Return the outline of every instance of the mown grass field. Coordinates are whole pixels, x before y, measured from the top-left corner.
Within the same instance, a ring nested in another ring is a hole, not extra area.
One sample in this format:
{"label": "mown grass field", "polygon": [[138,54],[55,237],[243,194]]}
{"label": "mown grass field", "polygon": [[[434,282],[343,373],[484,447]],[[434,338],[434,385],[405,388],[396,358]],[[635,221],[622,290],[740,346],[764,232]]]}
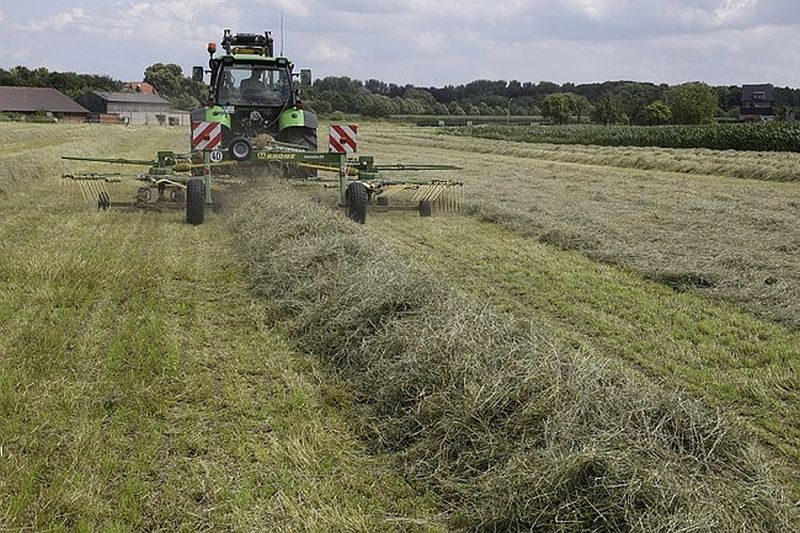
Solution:
{"label": "mown grass field", "polygon": [[[367,228],[358,229],[296,196],[270,188],[252,196],[233,218],[217,214],[201,228],[187,228],[178,213],[97,212],[69,201],[56,176],[69,167],[57,160],[58,153],[148,156],[157,148],[185,143],[185,131],[20,125],[0,136],[18,148],[2,158],[0,232],[5,251],[0,262],[0,529],[401,530],[465,529],[591,531],[786,531],[797,523],[800,463],[800,366],[797,184],[745,179],[707,170],[716,157],[731,169],[737,161],[727,153],[643,151],[628,157],[615,147],[565,151],[483,140],[455,139],[396,125],[368,124],[362,130],[361,148],[387,162],[459,163],[472,216],[421,219],[410,213],[371,214]],[[743,154],[743,164],[796,171],[794,156]],[[633,156],[654,163],[685,157],[690,174],[627,167]]]}
{"label": "mown grass field", "polygon": [[[518,142],[500,140],[484,139],[476,143],[465,140],[458,141],[462,146],[465,142],[477,153],[504,155],[524,158],[632,169],[690,174],[705,176],[710,175],[776,181],[799,181],[800,153],[773,153],[729,150],[723,151],[699,148],[691,149],[592,146]],[[449,136],[436,136],[426,135],[426,141],[443,148],[452,147],[456,142]]]}
{"label": "mown grass field", "polygon": [[438,520],[429,499],[412,491],[382,458],[368,455],[347,423],[347,408],[332,407],[331,397],[346,405],[347,391],[318,369],[318,364],[296,352],[270,325],[271,304],[251,297],[245,276],[235,257],[227,224],[218,216],[201,228],[187,227],[179,213],[100,212],[73,202],[60,182],[58,154],[110,154],[149,158],[159,146],[183,147],[184,130],[25,126],[1,130],[22,148],[0,159],[5,194],[0,212],[0,444],[0,531],[240,530],[311,531],[438,530]]}
{"label": "mown grass field", "polygon": [[[751,311],[796,330],[800,324],[800,190],[795,183],[776,183],[759,180],[732,179],[723,173],[697,175],[611,166],[618,148],[597,147],[580,163],[555,161],[527,152],[528,145],[447,137],[412,129],[395,132],[379,127],[366,141],[366,149],[385,159],[456,163],[466,168],[457,176],[464,181],[467,200],[477,216],[533,238],[569,250],[576,250],[598,261],[613,263],[680,290],[693,289],[709,296],[736,302]],[[784,161],[785,155],[760,154],[765,161]],[[787,161],[794,173],[800,174],[800,158]],[[599,164],[591,162],[594,154],[607,160]]]}

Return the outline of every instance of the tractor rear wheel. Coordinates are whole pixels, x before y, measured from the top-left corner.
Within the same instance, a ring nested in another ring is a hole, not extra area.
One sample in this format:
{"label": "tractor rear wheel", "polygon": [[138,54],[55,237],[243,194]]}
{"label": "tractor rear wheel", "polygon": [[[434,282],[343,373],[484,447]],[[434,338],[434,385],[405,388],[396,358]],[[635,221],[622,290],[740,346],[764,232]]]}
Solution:
{"label": "tractor rear wheel", "polygon": [[347,203],[347,217],[359,224],[364,224],[366,220],[368,201],[368,194],[366,186],[360,182],[351,182],[348,186],[346,191]]}
{"label": "tractor rear wheel", "polygon": [[[282,138],[288,143],[303,147],[308,152],[318,152],[318,142],[316,130],[312,128],[298,127],[293,127],[283,131]],[[295,166],[293,165],[289,170],[288,177],[298,179],[316,177],[318,175],[316,170]]]}
{"label": "tractor rear wheel", "polygon": [[187,184],[186,195],[186,223],[193,225],[200,225],[204,222],[205,212],[205,182],[201,179],[190,179]]}
{"label": "tractor rear wheel", "polygon": [[295,127],[285,130],[285,139],[287,143],[293,144],[301,146],[310,152],[314,152],[318,151],[318,142],[316,130],[312,128],[298,127]]}

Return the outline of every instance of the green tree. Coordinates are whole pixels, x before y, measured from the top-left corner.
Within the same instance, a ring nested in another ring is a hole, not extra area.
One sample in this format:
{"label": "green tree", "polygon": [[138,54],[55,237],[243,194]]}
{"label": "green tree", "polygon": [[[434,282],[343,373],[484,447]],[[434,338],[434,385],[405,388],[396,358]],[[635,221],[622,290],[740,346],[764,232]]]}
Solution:
{"label": "green tree", "polygon": [[478,106],[478,113],[482,116],[490,116],[494,115],[494,110],[485,102],[481,102]]}
{"label": "green tree", "polygon": [[466,115],[471,116],[476,116],[480,115],[480,109],[471,102],[465,102],[462,106],[465,111]]}
{"label": "green tree", "polygon": [[667,93],[667,102],[672,112],[672,122],[678,124],[693,124],[712,123],[718,108],[718,96],[710,86],[701,82],[691,82],[671,88]]}
{"label": "green tree", "polygon": [[416,88],[409,88],[403,96],[405,99],[412,100],[416,100],[420,102],[427,108],[432,108],[436,104],[436,100],[432,94],[428,91],[424,89]]}
{"label": "green tree", "polygon": [[445,104],[441,103],[435,103],[432,110],[434,115],[441,116],[450,115],[450,112],[448,108]]}
{"label": "green tree", "polygon": [[456,116],[463,116],[466,114],[464,109],[457,103],[458,102],[452,101],[448,107],[448,109],[451,115]]}
{"label": "green tree", "polygon": [[568,93],[570,98],[570,103],[572,110],[572,112],[577,118],[578,123],[582,123],[584,117],[589,117],[593,109],[593,106],[585,96],[572,93]]}
{"label": "green tree", "polygon": [[629,120],[629,116],[625,113],[619,98],[610,92],[601,96],[595,104],[594,109],[592,113],[592,117],[595,122],[605,125],[618,124],[626,124]]}
{"label": "green tree", "polygon": [[145,70],[144,80],[155,87],[160,96],[168,100],[175,109],[190,110],[198,106],[200,101],[206,97],[207,89],[203,83],[193,81],[191,78],[184,76],[182,69],[179,65],[171,64],[156,63]]}
{"label": "green tree", "polygon": [[367,98],[362,114],[366,116],[382,118],[387,117],[395,113],[396,111],[394,102],[388,97],[383,95],[373,94]]}
{"label": "green tree", "polygon": [[557,124],[568,124],[572,117],[574,108],[573,101],[573,95],[566,93],[557,93],[546,96],[542,101],[541,110],[543,117]]}
{"label": "green tree", "polygon": [[648,125],[664,125],[669,123],[672,118],[672,112],[669,106],[664,102],[659,100],[652,103],[645,108],[646,121]]}
{"label": "green tree", "polygon": [[406,115],[421,115],[426,113],[424,105],[418,100],[402,98],[401,101],[401,114]]}

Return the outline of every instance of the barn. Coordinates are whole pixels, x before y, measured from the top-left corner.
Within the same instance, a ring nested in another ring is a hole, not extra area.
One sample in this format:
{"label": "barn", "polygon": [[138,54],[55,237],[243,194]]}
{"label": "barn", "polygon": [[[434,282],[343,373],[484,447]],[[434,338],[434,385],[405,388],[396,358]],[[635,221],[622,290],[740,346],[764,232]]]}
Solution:
{"label": "barn", "polygon": [[95,113],[106,115],[115,115],[130,124],[137,125],[158,125],[189,126],[189,113],[184,111],[172,110],[168,101],[155,94],[151,94],[95,91],[83,96],[78,99],[78,103]]}
{"label": "barn", "polygon": [[57,90],[50,88],[28,87],[0,86],[0,113],[11,113],[21,115],[33,115],[37,113],[43,113],[58,119],[76,122],[84,122],[88,114],[88,110]]}

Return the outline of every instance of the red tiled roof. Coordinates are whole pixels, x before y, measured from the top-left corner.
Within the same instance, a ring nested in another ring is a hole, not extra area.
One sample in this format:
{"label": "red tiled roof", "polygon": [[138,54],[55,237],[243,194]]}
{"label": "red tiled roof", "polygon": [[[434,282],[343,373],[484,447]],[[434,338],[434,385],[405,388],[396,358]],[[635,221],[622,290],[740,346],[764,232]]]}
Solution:
{"label": "red tiled roof", "polygon": [[142,82],[130,81],[132,82],[127,82],[123,85],[131,90],[136,91],[142,94],[151,95],[157,94],[154,86],[147,82]]}

